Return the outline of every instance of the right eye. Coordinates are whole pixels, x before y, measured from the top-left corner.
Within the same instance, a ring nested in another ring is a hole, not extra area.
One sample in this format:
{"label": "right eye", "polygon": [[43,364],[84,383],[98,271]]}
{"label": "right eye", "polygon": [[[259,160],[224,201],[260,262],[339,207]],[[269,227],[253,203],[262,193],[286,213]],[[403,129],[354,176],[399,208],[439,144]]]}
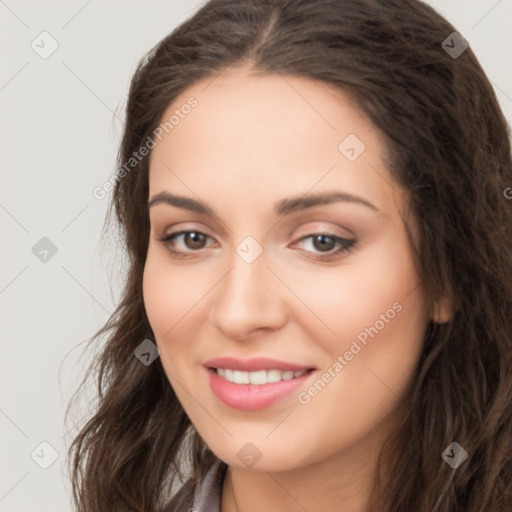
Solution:
{"label": "right eye", "polygon": [[[182,231],[171,233],[162,238],[158,239],[175,257],[183,258],[192,253],[198,252],[203,249],[205,240],[211,237],[200,231],[196,230],[182,230]],[[188,248],[192,250],[175,249],[176,243],[175,241],[180,239],[182,236],[182,247]]]}

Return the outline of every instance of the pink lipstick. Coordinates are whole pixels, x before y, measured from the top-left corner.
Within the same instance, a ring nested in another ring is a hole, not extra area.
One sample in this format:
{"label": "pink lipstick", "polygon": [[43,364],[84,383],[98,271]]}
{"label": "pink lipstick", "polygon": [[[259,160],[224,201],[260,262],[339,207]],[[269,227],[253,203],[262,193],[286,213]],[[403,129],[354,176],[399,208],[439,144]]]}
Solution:
{"label": "pink lipstick", "polygon": [[301,387],[314,371],[313,367],[266,358],[257,358],[242,360],[226,357],[207,360],[204,364],[208,371],[210,386],[213,392],[224,404],[240,410],[253,411],[266,408],[289,395]]}

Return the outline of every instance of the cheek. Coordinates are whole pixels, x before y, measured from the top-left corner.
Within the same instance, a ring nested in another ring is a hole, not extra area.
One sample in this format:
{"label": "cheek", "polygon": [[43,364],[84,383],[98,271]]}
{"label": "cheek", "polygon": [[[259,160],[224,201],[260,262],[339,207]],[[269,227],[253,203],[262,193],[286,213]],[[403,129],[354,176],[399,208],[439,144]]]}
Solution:
{"label": "cheek", "polygon": [[[312,272],[295,272],[287,277],[294,282],[294,290],[307,306],[312,314],[307,314],[303,320],[315,333],[315,339],[331,340],[326,342],[327,351],[333,354],[349,348],[351,340],[358,338],[364,342],[365,337],[371,339],[368,330],[374,333],[376,328],[382,334],[397,329],[406,335],[405,329],[414,332],[417,327],[423,323],[425,314],[418,274],[406,245],[395,240],[377,245],[371,250],[356,254],[344,264],[337,267],[318,267]],[[406,323],[404,317],[409,319]]]}
{"label": "cheek", "polygon": [[349,266],[318,272],[314,280],[310,276],[302,278],[301,294],[308,299],[307,304],[316,315],[306,315],[301,325],[322,348],[325,355],[320,373],[329,382],[324,388],[321,383],[311,393],[315,403],[312,407],[320,418],[327,403],[337,403],[344,411],[360,412],[360,421],[369,410],[385,412],[399,396],[405,392],[421,354],[426,326],[428,322],[422,289],[414,263],[404,246],[390,244],[365,255],[365,261],[355,261]]}
{"label": "cheek", "polygon": [[317,380],[309,383],[298,397],[299,409],[285,430],[274,432],[279,442],[286,443],[291,431],[300,431],[306,424],[310,425],[312,438],[316,427],[329,442],[325,443],[320,439],[313,443],[308,457],[320,458],[367,435],[393,413],[409,387],[422,350],[426,321],[423,299],[414,268],[398,260],[395,268],[388,267],[386,273],[382,272],[382,266],[366,268],[364,273],[355,269],[334,285],[327,277],[316,284],[324,285],[323,293],[317,292],[318,300],[310,303],[319,317],[326,322],[336,335],[330,334],[322,323],[312,317],[310,331],[322,347],[326,356]]}
{"label": "cheek", "polygon": [[166,273],[164,266],[156,257],[153,257],[150,249],[146,262],[143,275],[143,296],[146,313],[154,333],[157,339],[161,338],[162,334],[172,327],[174,314],[177,303],[176,296],[174,292],[179,284],[176,280],[176,274],[173,279],[170,273]]}
{"label": "cheek", "polygon": [[186,266],[181,267],[171,263],[170,259],[161,248],[154,246],[150,244],[143,275],[143,296],[147,315],[156,336],[162,339],[164,335],[169,334],[170,329],[176,327],[186,318],[188,312],[194,308],[208,289],[207,283],[201,279],[197,279],[197,273]]}
{"label": "cheek", "polygon": [[190,393],[197,394],[197,373],[195,369],[198,359],[193,357],[197,347],[196,341],[200,336],[200,324],[205,322],[205,318],[197,319],[203,313],[198,304],[213,284],[207,285],[204,279],[197,279],[197,274],[170,264],[165,255],[156,248],[150,247],[143,275],[143,296],[147,316],[155,337],[156,343],[160,351],[160,359],[167,377],[182,407],[200,430],[204,432],[208,424],[208,418],[203,418],[201,408],[197,411],[197,402]]}
{"label": "cheek", "polygon": [[[162,362],[167,369],[173,360],[186,358],[188,352],[183,350],[183,346],[191,346],[190,333],[197,331],[197,318],[193,316],[198,312],[197,305],[206,291],[205,286],[187,272],[170,266],[164,255],[158,254],[150,248],[143,274],[143,296],[146,313],[161,353]],[[172,360],[169,356],[171,351],[174,352]]]}

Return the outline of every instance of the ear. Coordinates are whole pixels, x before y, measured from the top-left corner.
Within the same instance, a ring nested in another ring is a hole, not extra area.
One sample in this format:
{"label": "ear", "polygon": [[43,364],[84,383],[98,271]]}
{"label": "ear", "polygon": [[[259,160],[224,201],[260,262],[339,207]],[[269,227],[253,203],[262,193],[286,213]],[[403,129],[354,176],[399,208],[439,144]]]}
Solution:
{"label": "ear", "polygon": [[451,320],[453,316],[453,308],[450,300],[444,295],[441,299],[436,300],[433,306],[432,316],[432,320],[436,323],[442,324],[447,322]]}

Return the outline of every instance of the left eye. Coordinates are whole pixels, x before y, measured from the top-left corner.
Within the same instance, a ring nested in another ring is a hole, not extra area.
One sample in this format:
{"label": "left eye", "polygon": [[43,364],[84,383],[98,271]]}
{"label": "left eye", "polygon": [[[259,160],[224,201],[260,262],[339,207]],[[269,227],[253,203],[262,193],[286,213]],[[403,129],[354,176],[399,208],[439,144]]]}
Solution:
{"label": "left eye", "polygon": [[[181,231],[167,235],[159,240],[175,257],[182,258],[193,252],[198,252],[204,248],[206,239],[212,239],[207,235],[199,231]],[[349,251],[357,241],[353,239],[347,239],[327,233],[314,233],[301,238],[293,245],[311,238],[312,245],[314,249],[321,253],[312,258],[320,260],[331,258],[335,255]],[[181,240],[190,251],[175,248],[175,241],[180,237],[185,237]],[[337,245],[338,249],[334,249]]]}
{"label": "left eye", "polygon": [[[326,259],[331,258],[335,255],[349,251],[354,245],[356,241],[353,239],[347,239],[326,233],[318,233],[304,236],[298,242],[311,239],[311,244],[316,250],[318,246],[321,253],[328,253],[314,256],[315,259]],[[339,245],[337,249],[333,249],[335,245]],[[331,241],[326,241],[326,239]]]}

